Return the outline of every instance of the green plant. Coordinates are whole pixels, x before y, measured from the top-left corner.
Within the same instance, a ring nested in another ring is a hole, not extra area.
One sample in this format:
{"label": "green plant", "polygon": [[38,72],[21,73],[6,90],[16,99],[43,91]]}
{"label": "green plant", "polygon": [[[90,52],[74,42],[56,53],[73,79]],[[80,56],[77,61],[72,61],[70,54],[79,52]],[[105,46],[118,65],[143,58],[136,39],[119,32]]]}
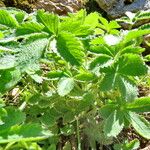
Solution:
{"label": "green plant", "polygon": [[[62,141],[66,143],[65,147],[72,145],[81,149],[84,144],[96,148],[95,141],[105,144],[111,144],[112,138],[117,136],[123,128],[132,125],[137,132],[146,139],[150,139],[150,123],[137,114],[150,111],[150,97],[138,98],[138,83],[142,77],[147,76],[149,67],[145,63],[142,54],[144,48],[140,47],[142,36],[150,33],[150,28],[131,30],[127,32],[117,30],[120,26],[114,21],[109,22],[97,13],[92,13],[87,15],[85,10],[81,10],[75,14],[69,14],[65,17],[60,16],[40,10],[30,15],[22,11],[13,9],[8,10],[2,9],[0,11],[0,66],[0,93],[3,100],[7,99],[6,96],[17,84],[22,83],[19,87],[20,92],[18,108],[5,106],[3,102],[0,105],[0,120],[0,143],[4,144],[5,149],[16,149],[21,147],[27,149],[34,147],[33,149],[55,149],[61,146]],[[99,132],[93,135],[88,132],[88,127],[97,129]],[[83,135],[86,135],[90,141],[81,140]],[[63,137],[68,137],[69,141],[62,140]],[[105,31],[101,33],[101,29]],[[92,122],[88,121],[92,118]],[[14,120],[9,119],[14,117]]]}

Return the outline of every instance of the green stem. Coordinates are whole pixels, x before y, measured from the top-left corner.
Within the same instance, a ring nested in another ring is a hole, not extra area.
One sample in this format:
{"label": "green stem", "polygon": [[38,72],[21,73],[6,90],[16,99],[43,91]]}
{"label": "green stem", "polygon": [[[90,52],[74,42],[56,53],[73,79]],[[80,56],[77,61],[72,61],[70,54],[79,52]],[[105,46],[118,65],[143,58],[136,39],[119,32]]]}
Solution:
{"label": "green stem", "polygon": [[78,117],[76,117],[76,121],[77,131],[77,140],[78,146],[78,150],[81,150],[81,146],[80,135],[79,126],[79,122]]}

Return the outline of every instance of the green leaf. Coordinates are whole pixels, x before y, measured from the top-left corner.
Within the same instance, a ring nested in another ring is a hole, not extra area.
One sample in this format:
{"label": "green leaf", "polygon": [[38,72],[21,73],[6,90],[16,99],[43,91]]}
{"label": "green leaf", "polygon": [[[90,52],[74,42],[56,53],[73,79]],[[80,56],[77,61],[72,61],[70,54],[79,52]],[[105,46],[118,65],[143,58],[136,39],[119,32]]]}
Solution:
{"label": "green leaf", "polygon": [[13,86],[17,84],[17,83],[21,78],[21,74],[20,70],[16,69],[13,69],[9,70],[11,69],[8,70],[0,71],[0,82],[1,80],[0,85],[0,93],[2,93],[6,92],[6,91],[11,89]]}
{"label": "green leaf", "polygon": [[147,139],[150,139],[150,123],[144,118],[135,113],[131,112],[129,112],[127,118],[128,119],[130,120],[132,125],[137,132],[143,137]]}
{"label": "green leaf", "polygon": [[124,142],[126,143],[119,144],[115,144],[114,146],[114,150],[137,150],[139,148],[140,144],[139,140],[135,139],[130,142],[126,141]]}
{"label": "green leaf", "polygon": [[21,10],[22,11],[17,12],[15,15],[16,21],[17,19],[18,23],[22,23],[27,15],[27,13]]}
{"label": "green leaf", "polygon": [[1,117],[1,118],[4,123],[5,124],[0,125],[0,133],[4,131],[9,128],[10,128],[15,125],[22,123],[24,120],[25,122],[25,114],[19,110],[12,108],[6,108],[7,114],[7,115]]}
{"label": "green leaf", "polygon": [[124,126],[123,113],[122,113],[118,111],[114,111],[106,120],[104,124],[104,133],[109,137],[115,137],[120,133]]}
{"label": "green leaf", "polygon": [[108,20],[103,17],[99,17],[100,22],[105,26],[108,27],[109,23],[110,22],[106,21]]}
{"label": "green leaf", "polygon": [[75,76],[75,79],[81,81],[91,81],[95,79],[96,78],[94,74],[89,72],[84,72],[86,73],[81,73]]}
{"label": "green leaf", "polygon": [[110,73],[109,75],[109,73],[105,75],[100,84],[100,90],[105,91],[107,91],[113,89],[115,85],[116,79],[116,74],[114,73]]}
{"label": "green leaf", "polygon": [[137,99],[138,93],[138,89],[136,85],[135,84],[135,83],[128,78],[126,76],[126,78],[123,76],[118,76],[116,83],[116,87],[118,87],[120,91],[121,95],[123,99],[129,102],[132,102],[136,97]]}
{"label": "green leaf", "polygon": [[58,88],[57,86],[58,90],[58,94],[61,96],[64,96],[71,92],[71,91],[74,87],[74,83],[75,85],[73,78],[64,78],[60,79],[60,81],[58,83]]}
{"label": "green leaf", "polygon": [[143,35],[150,34],[150,30],[146,29],[144,30],[132,30],[127,33],[127,35],[125,35],[123,42],[126,43],[132,41],[134,39],[139,38],[137,37],[142,37]]}
{"label": "green leaf", "polygon": [[90,47],[89,51],[94,53],[101,54],[105,54],[109,56],[113,56],[112,51],[111,53],[111,49],[108,49],[110,48],[106,46],[101,44],[102,45],[95,45]]}
{"label": "green leaf", "polygon": [[117,105],[115,104],[107,104],[103,106],[102,106],[99,111],[101,116],[105,119],[107,119],[110,115],[111,114],[117,109]]}
{"label": "green leaf", "polygon": [[0,58],[0,70],[9,69],[15,67],[16,63],[16,60],[14,56],[12,55],[6,55]]}
{"label": "green leaf", "polygon": [[84,52],[83,52],[84,50],[82,46],[82,44],[79,39],[75,37],[72,34],[68,33],[64,33],[66,32],[62,33],[58,36],[57,41],[57,49],[60,54],[65,60],[69,62],[73,65],[77,65],[77,66],[81,64],[84,58]]}
{"label": "green leaf", "polygon": [[140,56],[135,54],[124,54],[123,56],[122,54],[122,58],[121,56],[118,63],[119,67],[118,72],[125,75],[134,76],[139,76],[144,75],[146,74],[148,69],[146,65],[144,63]]}
{"label": "green leaf", "polygon": [[47,32],[48,31],[49,32],[57,35],[58,31],[58,28],[59,20],[58,16],[52,13],[44,12],[44,10],[38,10],[37,13],[37,17],[36,15],[37,20],[45,26]]}
{"label": "green leaf", "polygon": [[110,63],[111,65],[113,60],[111,59],[113,58],[107,55],[101,55],[99,56],[93,60],[90,64],[90,69],[94,69],[96,67],[106,67],[110,65]]}
{"label": "green leaf", "polygon": [[136,150],[138,147],[139,149],[140,143],[138,139],[135,139],[130,142],[126,144],[126,146],[127,150]]}
{"label": "green leaf", "polygon": [[131,111],[133,111],[139,113],[150,112],[150,97],[142,97],[144,98],[139,98],[134,100],[132,103],[128,103],[127,105],[127,109]]}
{"label": "green leaf", "polygon": [[117,29],[121,27],[116,21],[110,21],[109,26],[110,29]]}
{"label": "green leaf", "polygon": [[24,22],[26,23],[22,23],[17,29],[16,32],[17,36],[20,35],[22,35],[34,33],[38,33],[42,32],[43,28],[44,30],[44,25],[40,24],[36,22]]}
{"label": "green leaf", "polygon": [[86,16],[84,23],[84,25],[90,25],[90,28],[93,28],[94,30],[95,26],[96,28],[99,22],[98,20],[100,16],[99,15],[97,12],[93,12],[95,13],[90,13],[90,14]]}
{"label": "green leaf", "polygon": [[16,20],[8,11],[4,10],[0,10],[0,24],[11,28],[14,28],[18,26],[18,22]]}
{"label": "green leaf", "polygon": [[136,54],[140,54],[145,51],[145,48],[137,47],[136,47],[133,45],[126,47],[125,48],[121,50],[121,54],[129,53]]}
{"label": "green leaf", "polygon": [[81,24],[81,21],[75,22],[77,21],[69,20],[68,21],[62,22],[60,25],[59,29],[59,33],[63,32],[65,32],[63,31],[68,32],[76,36],[87,36],[91,34],[92,32],[92,30],[91,30],[89,25],[85,25]]}
{"label": "green leaf", "polygon": [[50,71],[47,75],[48,78],[51,79],[55,79],[60,78],[65,74],[61,71]]}
{"label": "green leaf", "polygon": [[33,65],[38,63],[40,58],[42,57],[44,50],[45,49],[48,42],[48,39],[46,38],[40,37],[42,38],[38,37],[36,38],[38,39],[27,39],[29,40],[24,43],[25,44],[20,45],[20,47],[16,49],[18,52],[18,54],[16,54],[16,59],[18,66],[22,71],[26,71],[27,69],[31,67],[31,69]]}
{"label": "green leaf", "polygon": [[90,22],[91,14],[86,20],[86,12],[85,10],[81,10],[79,11],[78,12],[73,14],[69,14],[69,17],[65,17],[63,18],[61,23],[60,24],[59,29],[59,33],[64,32],[64,31],[67,32],[74,34],[76,36],[86,36],[92,33],[93,32],[93,28],[98,20],[97,16],[94,14],[92,14],[96,17],[92,20],[95,21],[91,23],[93,23],[93,27],[92,27],[87,23]]}
{"label": "green leaf", "polygon": [[53,135],[50,133],[43,133],[43,131],[40,125],[38,124],[24,124],[26,125],[16,126],[13,127],[2,135],[0,135],[0,144],[4,144],[14,142],[25,141],[23,142],[39,141],[44,140],[49,137]]}
{"label": "green leaf", "polygon": [[148,19],[150,19],[150,11],[148,10],[146,11],[142,11],[138,12],[135,16],[136,21]]}

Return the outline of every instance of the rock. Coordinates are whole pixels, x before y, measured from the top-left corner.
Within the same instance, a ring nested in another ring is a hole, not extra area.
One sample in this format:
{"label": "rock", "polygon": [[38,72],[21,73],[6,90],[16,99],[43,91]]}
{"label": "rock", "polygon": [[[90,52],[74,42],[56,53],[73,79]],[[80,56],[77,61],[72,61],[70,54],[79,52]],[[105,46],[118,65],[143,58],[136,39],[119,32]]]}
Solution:
{"label": "rock", "polygon": [[146,10],[150,9],[150,0],[95,0],[99,5],[101,9],[103,9],[106,13],[107,11],[108,16],[111,18],[118,18],[122,16],[127,11],[136,12],[142,10]]}
{"label": "rock", "polygon": [[14,7],[24,10],[29,13],[38,9],[45,9],[47,11],[56,13],[60,15],[63,15],[68,13],[69,12],[75,12],[80,9],[84,7],[83,6],[82,0],[3,0],[7,7]]}
{"label": "rock", "polygon": [[36,8],[35,6],[36,9],[41,9],[41,8],[46,10],[47,11],[56,13],[60,15],[63,15],[68,13],[69,12],[75,12],[80,9],[82,8],[82,3],[78,0],[38,0],[35,4]]}
{"label": "rock", "polygon": [[3,1],[0,1],[0,7],[5,7],[5,5]]}

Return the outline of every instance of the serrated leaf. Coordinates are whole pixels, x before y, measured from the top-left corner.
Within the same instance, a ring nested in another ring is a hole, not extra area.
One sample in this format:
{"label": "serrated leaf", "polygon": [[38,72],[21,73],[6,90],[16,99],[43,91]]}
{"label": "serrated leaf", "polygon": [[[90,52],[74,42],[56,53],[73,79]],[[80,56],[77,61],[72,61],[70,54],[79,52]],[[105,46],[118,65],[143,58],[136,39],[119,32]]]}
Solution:
{"label": "serrated leaf", "polygon": [[146,11],[142,11],[138,12],[135,16],[135,19],[136,21],[148,19],[150,18],[150,11],[148,10]]}
{"label": "serrated leaf", "polygon": [[62,33],[58,36],[57,41],[57,49],[60,54],[65,60],[69,62],[73,65],[77,65],[77,66],[81,64],[84,58],[84,52],[83,52],[84,50],[82,46],[82,44],[79,39],[78,39],[71,34],[69,33],[64,33],[66,32]]}
{"label": "serrated leaf", "polygon": [[[69,15],[71,16],[69,17],[64,18],[62,22],[60,24],[59,29],[59,33],[61,32],[65,32],[63,31],[68,32],[74,34],[76,36],[86,36],[91,34],[92,33],[92,29],[90,25],[88,23],[89,19],[87,17],[87,24],[85,21],[86,17],[86,13],[83,9],[83,12],[82,10],[77,13],[73,15]],[[95,18],[95,20],[93,21],[95,21],[99,19]],[[94,27],[95,25],[94,26],[95,22],[93,22],[93,23]]]}
{"label": "serrated leaf", "polygon": [[144,98],[139,98],[134,100],[132,103],[128,103],[127,105],[127,109],[131,111],[138,112],[136,113],[150,112],[150,97],[142,97]]}
{"label": "serrated leaf", "polygon": [[92,32],[92,30],[91,30],[89,25],[85,25],[81,24],[81,21],[75,22],[77,21],[70,20],[68,21],[62,22],[59,28],[59,31],[60,33],[65,31],[75,35],[76,36],[86,36],[91,34]]}
{"label": "serrated leaf", "polygon": [[109,26],[109,28],[114,29],[116,29],[122,27],[115,21],[110,21]]}
{"label": "serrated leaf", "polygon": [[108,20],[103,17],[99,17],[100,22],[105,26],[108,27],[109,22],[107,21]]}
{"label": "serrated leaf", "polygon": [[18,23],[14,17],[6,10],[0,10],[0,24],[11,28],[14,28],[18,26]]}
{"label": "serrated leaf", "polygon": [[22,70],[24,71],[35,64],[38,63],[40,58],[41,58],[45,48],[46,48],[47,42],[48,44],[48,39],[46,38],[39,38],[35,39],[29,39],[26,43],[22,44],[19,48],[15,49],[20,52],[16,55],[16,60],[18,64],[18,67]]}
{"label": "serrated leaf", "polygon": [[16,60],[14,55],[6,55],[0,58],[0,70],[10,69],[11,68],[15,67],[16,63]]}
{"label": "serrated leaf", "polygon": [[132,46],[127,46],[129,47],[125,47],[125,48],[121,50],[121,54],[130,53],[136,54],[140,54],[145,51],[145,48]]}
{"label": "serrated leaf", "polygon": [[110,115],[111,114],[117,109],[117,105],[113,104],[107,104],[103,106],[102,106],[99,111],[101,116],[105,119],[107,119]]}
{"label": "serrated leaf", "polygon": [[58,93],[60,96],[64,96],[71,92],[71,91],[74,87],[74,83],[75,85],[73,78],[64,78],[60,79],[60,81],[58,83],[58,88],[57,86]]}
{"label": "serrated leaf", "polygon": [[98,16],[100,15],[96,12],[92,13],[89,13],[91,14],[87,15],[85,19],[84,24],[89,25],[90,25],[90,28],[93,28],[94,30],[95,26],[96,28],[99,22],[98,20],[100,16]]}
{"label": "serrated leaf", "polygon": [[19,110],[12,108],[7,108],[6,111],[7,111],[7,115],[1,117],[1,118],[4,123],[5,124],[0,125],[0,133],[4,131],[9,128],[10,128],[15,125],[22,123],[25,119],[25,114]]}
{"label": "serrated leaf", "polygon": [[55,34],[57,34],[58,30],[59,19],[58,16],[52,13],[45,12],[44,10],[38,10],[37,15],[36,17],[39,22],[43,24],[48,32]]}
{"label": "serrated leaf", "polygon": [[113,60],[111,59],[113,58],[107,55],[101,55],[99,56],[93,60],[90,64],[90,69],[94,69],[94,68],[99,66],[100,67],[106,67],[110,65],[108,64],[111,64]]}
{"label": "serrated leaf", "polygon": [[125,78],[122,76],[120,76],[118,77],[116,83],[117,81],[116,86],[119,88],[122,98],[129,102],[133,101],[133,99],[137,98],[138,94],[138,89],[134,83],[132,82],[131,81],[129,78]]}
{"label": "serrated leaf", "polygon": [[105,75],[100,84],[100,90],[105,91],[107,91],[113,89],[115,85],[116,79],[116,74],[114,73],[110,73],[109,75],[109,73]]}
{"label": "serrated leaf", "polygon": [[38,33],[42,32],[43,28],[44,30],[44,25],[41,24],[37,22],[24,22],[26,23],[22,23],[17,29],[16,32],[17,36],[20,35],[22,35],[34,33]]}
{"label": "serrated leaf", "polygon": [[104,133],[109,137],[115,137],[120,133],[124,126],[123,114],[122,113],[118,111],[114,111],[106,120],[104,124]]}
{"label": "serrated leaf", "polygon": [[[89,51],[94,53],[97,53],[97,54],[105,54],[109,56],[113,56],[113,54],[112,54],[111,49],[109,49],[107,46],[101,44],[101,45],[95,45],[90,47]],[[100,43],[99,43],[100,44]]]}
{"label": "serrated leaf", "polygon": [[140,56],[135,54],[124,54],[124,56],[123,54],[121,58],[120,56],[119,63],[118,61],[119,67],[118,72],[125,75],[135,76],[139,76],[144,75],[146,74],[148,69],[147,70],[147,66],[144,63]]}
{"label": "serrated leaf", "polygon": [[2,93],[6,92],[6,91],[11,89],[13,86],[17,84],[17,83],[21,78],[21,74],[20,70],[14,69],[16,70],[13,69],[9,70],[11,69],[8,70],[0,71],[0,82],[1,80],[0,85],[0,93]]}
{"label": "serrated leaf", "polygon": [[131,123],[135,130],[142,136],[147,139],[150,139],[150,124],[147,120],[135,113],[131,112],[130,113],[129,111],[128,116],[129,114],[128,119],[132,120],[131,121]]}
{"label": "serrated leaf", "polygon": [[103,37],[99,36],[101,37],[93,38],[95,39],[91,40],[90,44],[96,45],[101,44],[106,44],[106,43]]}
{"label": "serrated leaf", "polygon": [[50,133],[43,133],[41,126],[39,124],[35,124],[35,123],[33,124],[27,124],[19,126],[15,126],[13,127],[2,135],[0,135],[0,144],[4,144],[14,142],[25,141],[23,142],[39,141],[44,140],[49,137],[53,135]]}
{"label": "serrated leaf", "polygon": [[127,33],[127,35],[125,35],[123,42],[126,43],[132,41],[134,39],[139,38],[137,37],[142,37],[143,35],[150,34],[150,30],[146,29],[144,30],[132,30]]}
{"label": "serrated leaf", "polygon": [[18,11],[15,15],[15,17],[18,22],[18,23],[22,23],[27,15],[27,13],[23,11]]}

